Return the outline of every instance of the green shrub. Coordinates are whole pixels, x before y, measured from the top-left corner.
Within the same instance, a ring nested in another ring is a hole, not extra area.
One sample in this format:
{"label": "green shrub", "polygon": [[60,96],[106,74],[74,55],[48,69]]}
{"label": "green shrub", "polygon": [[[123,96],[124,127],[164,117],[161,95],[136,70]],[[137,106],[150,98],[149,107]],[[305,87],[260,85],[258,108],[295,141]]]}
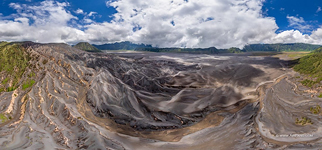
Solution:
{"label": "green shrub", "polygon": [[6,78],[2,81],[3,86],[4,85],[6,85],[9,80],[9,77],[8,77]]}
{"label": "green shrub", "polygon": [[316,107],[311,107],[310,110],[313,114],[319,114],[321,112],[321,108],[318,104]]}
{"label": "green shrub", "polygon": [[36,75],[34,74],[36,73],[32,72],[27,76],[30,78],[34,77]]}
{"label": "green shrub", "polygon": [[15,90],[17,88],[13,87],[8,87],[7,90],[7,92],[10,92]]}
{"label": "green shrub", "polygon": [[306,79],[300,82],[305,86],[312,87],[313,87],[313,84],[314,86],[317,82],[318,81],[314,81]]}
{"label": "green shrub", "polygon": [[321,94],[317,97],[322,98],[322,93],[319,93]]}
{"label": "green shrub", "polygon": [[306,117],[302,117],[301,119],[296,118],[295,124],[296,122],[296,124],[304,126],[305,125],[313,124],[311,120],[312,119],[310,119]]}
{"label": "green shrub", "polygon": [[9,119],[5,116],[7,115],[3,115],[5,114],[0,113],[0,119],[3,124],[5,122]]}
{"label": "green shrub", "polygon": [[26,81],[22,86],[22,89],[25,90],[30,87],[33,86],[33,83],[34,85],[35,81],[31,79],[31,80]]}
{"label": "green shrub", "polygon": [[46,59],[44,60],[43,61],[42,63],[45,64],[43,65],[47,64],[48,60]]}

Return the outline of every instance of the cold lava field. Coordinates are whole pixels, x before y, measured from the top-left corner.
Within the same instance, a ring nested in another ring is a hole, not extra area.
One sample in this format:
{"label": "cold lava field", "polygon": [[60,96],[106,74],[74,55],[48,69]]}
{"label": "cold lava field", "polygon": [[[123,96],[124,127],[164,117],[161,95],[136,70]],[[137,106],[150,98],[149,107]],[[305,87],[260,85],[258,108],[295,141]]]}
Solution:
{"label": "cold lava field", "polygon": [[[35,66],[28,68],[36,73],[36,83],[27,90],[17,89],[13,91],[0,93],[0,113],[11,118],[3,120],[0,124],[0,149],[134,149],[228,149],[291,149],[317,148],[321,147],[321,116],[310,113],[310,108],[321,103],[321,99],[302,93],[294,79],[295,74],[290,67],[292,62],[271,57],[253,57],[245,55],[220,55],[165,53],[90,53],[76,49],[64,44],[47,44],[23,43],[23,49],[32,58],[29,62]],[[312,123],[303,125],[296,123],[296,118],[308,117]]]}

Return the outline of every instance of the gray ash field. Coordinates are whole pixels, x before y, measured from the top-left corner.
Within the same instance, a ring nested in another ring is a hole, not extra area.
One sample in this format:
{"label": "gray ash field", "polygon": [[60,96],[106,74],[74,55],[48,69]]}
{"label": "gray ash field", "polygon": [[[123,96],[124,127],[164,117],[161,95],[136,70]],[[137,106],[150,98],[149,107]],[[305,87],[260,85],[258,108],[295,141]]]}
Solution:
{"label": "gray ash field", "polygon": [[[295,78],[295,74],[290,67],[293,62],[270,57],[239,55],[219,55],[163,53],[91,53],[79,50],[64,44],[48,44],[22,43],[23,50],[32,58],[29,63],[35,65],[27,69],[35,72],[35,84],[26,90],[19,88],[13,91],[0,93],[0,113],[10,119],[4,119],[0,124],[0,149],[141,149],[228,149],[303,149],[307,148],[316,149],[322,147],[321,135],[321,117],[311,113],[310,108],[321,104],[321,99],[306,92],[303,88],[298,88],[298,83]],[[301,117],[310,118],[312,123],[307,122],[303,125],[296,123],[296,119]]]}

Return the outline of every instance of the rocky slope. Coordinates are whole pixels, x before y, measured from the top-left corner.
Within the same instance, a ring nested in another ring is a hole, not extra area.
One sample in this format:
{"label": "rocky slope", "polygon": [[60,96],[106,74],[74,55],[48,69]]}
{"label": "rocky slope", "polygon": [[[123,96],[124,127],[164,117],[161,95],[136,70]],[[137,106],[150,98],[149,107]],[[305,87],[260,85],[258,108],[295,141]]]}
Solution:
{"label": "rocky slope", "polygon": [[[267,57],[230,56],[163,54],[148,53],[119,55],[99,53],[91,53],[77,49],[65,44],[40,44],[28,42],[2,44],[1,53],[8,53],[4,49],[14,51],[18,49],[21,54],[17,55],[17,60],[23,59],[26,67],[22,71],[16,67],[7,82],[3,84],[9,71],[1,69],[1,87],[5,88],[12,87],[15,74],[22,72],[13,89],[0,91],[0,120],[0,144],[2,149],[198,149],[256,149],[294,147],[303,147],[302,141],[310,141],[313,146],[318,147],[319,130],[318,125],[310,126],[303,126],[295,124],[293,119],[306,113],[306,108],[299,107],[299,101],[305,104],[297,93],[292,92],[293,87],[290,81],[283,78],[292,78],[292,72],[287,66],[289,62]],[[314,138],[298,139],[277,139],[276,135],[299,133],[315,133]],[[293,94],[288,98],[286,93]],[[296,95],[300,98],[291,99]],[[280,112],[286,113],[285,118]],[[294,101],[294,104],[285,100]],[[312,122],[318,123],[317,119]]]}

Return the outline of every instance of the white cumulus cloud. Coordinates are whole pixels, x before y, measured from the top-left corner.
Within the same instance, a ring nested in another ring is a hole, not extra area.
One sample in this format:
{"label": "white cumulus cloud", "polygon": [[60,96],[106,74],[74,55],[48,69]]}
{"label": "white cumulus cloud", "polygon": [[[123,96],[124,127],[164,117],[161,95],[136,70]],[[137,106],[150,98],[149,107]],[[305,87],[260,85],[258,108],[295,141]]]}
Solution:
{"label": "white cumulus cloud", "polygon": [[78,8],[75,12],[77,14],[84,14],[84,11],[82,9]]}
{"label": "white cumulus cloud", "polygon": [[161,1],[157,0],[144,1],[132,0],[120,0],[109,3],[119,12],[115,14],[115,21],[123,25],[131,25],[132,29],[137,27],[141,30],[129,31],[130,36],[126,37],[131,41],[149,43],[163,47],[170,47],[174,46],[183,47],[208,47],[212,46],[221,47],[242,46],[246,43],[259,42],[271,36],[278,29],[274,18],[266,17],[262,16],[262,1],[258,0],[215,0],[211,2],[204,0],[192,0],[188,1],[180,0],[165,0]]}
{"label": "white cumulus cloud", "polygon": [[11,3],[9,6],[17,10],[17,14],[13,14],[14,20],[0,19],[0,40],[17,41],[22,41],[29,40],[37,42],[68,42],[80,40],[84,39],[85,35],[84,35],[83,31],[79,30],[68,25],[68,22],[72,20],[77,18],[65,9],[70,4],[66,3],[62,3],[51,1],[43,1],[39,5],[35,6],[21,5],[17,3]]}
{"label": "white cumulus cloud", "polygon": [[307,23],[302,17],[288,16],[287,17],[289,24],[289,26],[299,30],[302,32],[306,32],[311,30],[312,26]]}

